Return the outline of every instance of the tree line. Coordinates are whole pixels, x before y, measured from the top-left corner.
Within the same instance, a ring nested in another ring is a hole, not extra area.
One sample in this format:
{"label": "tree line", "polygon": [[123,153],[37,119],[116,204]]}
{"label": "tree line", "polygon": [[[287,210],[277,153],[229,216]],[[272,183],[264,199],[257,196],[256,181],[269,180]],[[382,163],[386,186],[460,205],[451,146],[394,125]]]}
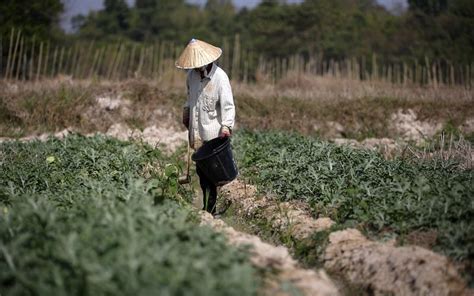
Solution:
{"label": "tree line", "polygon": [[455,62],[470,62],[474,56],[474,0],[409,0],[409,10],[399,15],[393,14],[374,0],[307,0],[299,4],[285,4],[285,1],[265,0],[253,9],[245,9],[237,10],[230,0],[208,0],[204,7],[189,4],[182,0],[136,0],[134,7],[129,7],[124,0],[105,0],[103,10],[74,18],[74,24],[78,38],[105,40],[124,39],[140,42],[152,41],[156,39],[184,44],[192,37],[199,38],[221,46],[226,40],[231,41],[236,34],[240,35],[241,46],[269,57],[283,57],[295,54],[310,55],[319,54],[329,58],[340,59],[357,56],[371,56],[374,51],[381,57],[397,59],[426,58],[448,59]]}
{"label": "tree line", "polygon": [[[305,0],[298,4],[289,4],[280,0],[263,0],[253,9],[237,9],[230,0],[208,0],[204,6],[193,5],[183,0],[136,0],[132,7],[128,6],[125,0],[104,0],[103,9],[84,15],[75,16],[72,20],[74,34],[65,34],[59,26],[59,18],[65,7],[60,0],[45,0],[29,2],[25,0],[5,0],[0,3],[0,34],[3,41],[12,41],[11,27],[21,30],[23,36],[34,36],[33,42],[48,40],[57,44],[89,41],[93,40],[98,44],[126,43],[149,44],[164,42],[175,44],[178,48],[186,45],[190,38],[198,38],[225,48],[234,61],[236,54],[242,53],[245,57],[238,57],[237,63],[242,59],[253,60],[256,65],[259,59],[285,59],[296,55],[308,61],[317,56],[319,60],[340,61],[361,57],[361,63],[373,63],[374,53],[378,62],[415,64],[436,60],[440,70],[447,70],[451,63],[470,66],[466,71],[472,71],[471,63],[474,59],[474,0],[408,0],[409,8],[397,14],[389,11],[374,0]],[[4,57],[7,53],[7,49],[4,45],[2,51]]]}

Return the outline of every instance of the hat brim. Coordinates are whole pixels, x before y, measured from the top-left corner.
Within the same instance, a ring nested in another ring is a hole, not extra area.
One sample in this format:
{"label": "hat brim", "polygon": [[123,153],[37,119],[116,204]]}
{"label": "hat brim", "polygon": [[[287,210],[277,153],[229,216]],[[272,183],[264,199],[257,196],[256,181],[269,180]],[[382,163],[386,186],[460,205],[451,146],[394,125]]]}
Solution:
{"label": "hat brim", "polygon": [[222,49],[219,48],[199,40],[193,39],[186,47],[178,59],[175,63],[175,67],[182,69],[193,69],[202,67],[211,63],[217,60],[222,54]]}

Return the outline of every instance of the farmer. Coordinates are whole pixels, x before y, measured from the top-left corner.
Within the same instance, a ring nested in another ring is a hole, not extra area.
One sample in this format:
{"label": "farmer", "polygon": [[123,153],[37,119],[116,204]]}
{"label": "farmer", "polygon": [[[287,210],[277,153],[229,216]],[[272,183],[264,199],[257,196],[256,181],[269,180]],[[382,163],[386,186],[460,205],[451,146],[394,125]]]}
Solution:
{"label": "farmer", "polygon": [[[228,76],[215,62],[222,55],[222,50],[205,42],[196,39],[192,39],[184,50],[179,58],[176,62],[176,67],[188,70],[186,83],[187,89],[187,100],[183,110],[182,122],[188,130],[188,137],[190,147],[196,150],[206,142],[219,137],[223,138],[231,136],[234,123],[235,113],[235,109],[231,87]],[[200,184],[203,194],[203,209],[215,216],[216,212],[217,188],[204,174],[198,167],[197,172],[200,179]]]}

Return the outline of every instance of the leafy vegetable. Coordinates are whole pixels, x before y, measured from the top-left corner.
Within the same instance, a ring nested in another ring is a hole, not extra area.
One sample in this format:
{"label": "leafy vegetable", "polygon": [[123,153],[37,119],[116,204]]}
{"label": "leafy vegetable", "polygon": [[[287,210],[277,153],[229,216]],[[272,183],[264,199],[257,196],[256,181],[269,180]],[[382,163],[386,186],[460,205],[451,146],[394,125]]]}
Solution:
{"label": "leafy vegetable", "polygon": [[[149,180],[142,178],[141,174],[151,162],[165,163],[165,159],[159,152],[148,147],[101,137],[88,138],[77,136],[70,136],[63,140],[50,139],[46,142],[16,143],[2,143],[0,149],[0,289],[6,295],[30,294],[49,295],[124,295],[147,294],[174,295],[222,295],[223,291],[228,295],[255,295],[258,284],[258,275],[250,264],[244,251],[228,245],[224,237],[208,228],[199,226],[197,217],[190,209],[175,202],[177,195],[181,194],[172,183],[177,172],[175,166],[169,164],[162,173],[152,174]],[[157,204],[157,196],[163,197]]]}
{"label": "leafy vegetable", "polygon": [[393,232],[403,235],[415,230],[436,230],[438,237],[435,248],[457,259],[473,260],[474,256],[474,174],[473,170],[459,171],[454,162],[414,162],[401,159],[385,160],[377,153],[370,151],[338,146],[322,141],[293,134],[287,134],[274,132],[262,133],[241,132],[237,134],[234,143],[241,171],[260,185],[260,189],[275,193],[281,201],[294,199],[308,201],[315,216],[323,215],[329,216],[341,224],[358,226],[376,235]]}

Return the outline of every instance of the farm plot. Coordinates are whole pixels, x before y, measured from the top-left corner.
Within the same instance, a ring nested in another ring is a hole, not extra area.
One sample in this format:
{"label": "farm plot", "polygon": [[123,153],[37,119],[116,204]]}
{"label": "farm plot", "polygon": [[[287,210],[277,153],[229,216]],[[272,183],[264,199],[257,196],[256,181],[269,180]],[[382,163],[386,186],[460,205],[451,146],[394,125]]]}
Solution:
{"label": "farm plot", "polygon": [[386,160],[375,152],[350,148],[292,134],[276,133],[258,133],[242,132],[237,134],[234,143],[242,174],[258,185],[260,190],[277,196],[280,201],[296,200],[303,201],[309,205],[314,216],[328,216],[337,222],[337,228],[356,227],[375,238],[396,238],[399,243],[409,242],[410,238],[419,234],[431,233],[433,238],[428,246],[456,260],[467,262],[471,269],[474,246],[474,223],[471,218],[474,214],[474,205],[471,200],[474,195],[474,172],[470,170],[459,170],[454,162],[433,160],[420,162],[402,159]]}
{"label": "farm plot", "polygon": [[230,295],[254,295],[260,285],[259,274],[249,262],[247,252],[228,245],[224,236],[200,225],[198,217],[190,208],[176,202],[188,198],[188,193],[176,185],[176,169],[172,166],[167,166],[161,153],[145,145],[133,144],[97,136],[90,138],[74,135],[61,140],[50,139],[46,142],[8,142],[0,144],[0,289],[2,294],[11,295],[38,294],[42,295],[61,294],[98,294],[123,295],[160,293],[164,295],[186,295],[192,291],[193,295]]}

